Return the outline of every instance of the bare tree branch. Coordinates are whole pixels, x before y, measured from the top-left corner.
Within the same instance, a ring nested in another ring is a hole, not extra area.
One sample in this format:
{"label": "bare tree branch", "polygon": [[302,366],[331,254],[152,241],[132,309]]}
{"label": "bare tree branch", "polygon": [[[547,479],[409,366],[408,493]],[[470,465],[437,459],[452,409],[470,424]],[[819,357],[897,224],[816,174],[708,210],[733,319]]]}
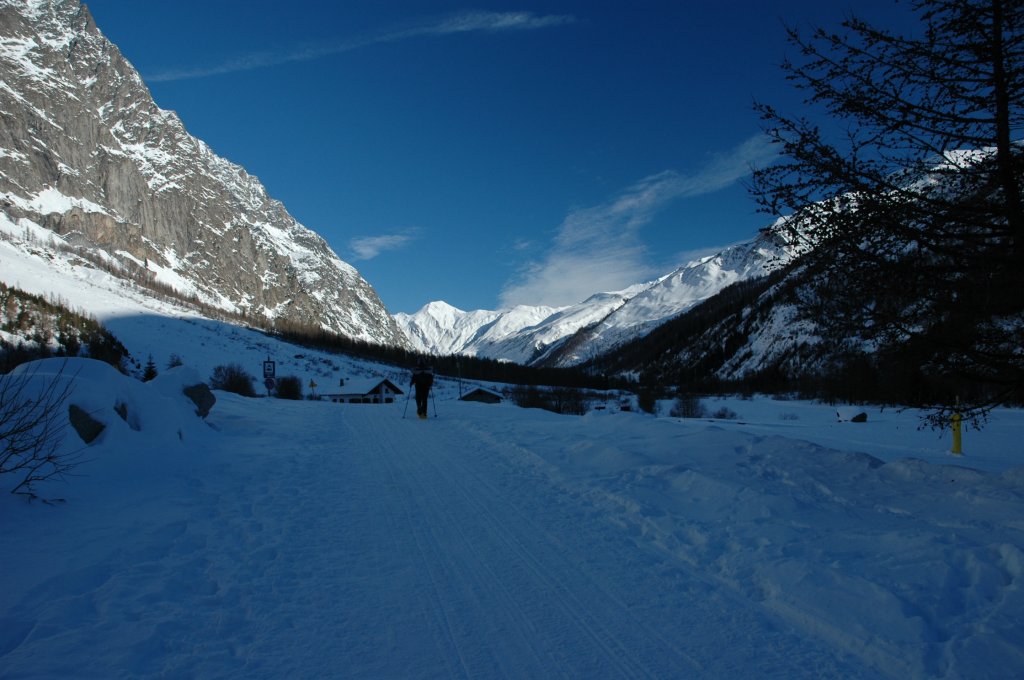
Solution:
{"label": "bare tree branch", "polygon": [[81,449],[63,454],[60,449],[68,422],[66,403],[73,390],[73,376],[64,376],[65,361],[58,374],[50,376],[41,376],[39,364],[29,364],[26,369],[0,377],[0,474],[14,475],[17,482],[10,492],[36,498],[35,484],[49,479],[66,477],[81,461]]}

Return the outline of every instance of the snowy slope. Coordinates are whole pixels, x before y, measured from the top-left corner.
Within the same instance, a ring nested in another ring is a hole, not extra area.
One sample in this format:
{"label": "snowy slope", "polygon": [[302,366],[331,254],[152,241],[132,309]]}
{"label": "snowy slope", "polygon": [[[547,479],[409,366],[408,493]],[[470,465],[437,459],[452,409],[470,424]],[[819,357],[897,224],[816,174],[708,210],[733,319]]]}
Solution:
{"label": "snowy slope", "polygon": [[[1020,467],[1024,412],[1000,411],[989,429],[968,436],[963,460],[945,453],[949,441],[916,429],[913,414],[869,409],[868,424],[837,423],[832,407],[799,402],[723,401],[741,420],[686,421],[607,411],[583,417],[458,402],[453,383],[441,381],[434,419],[402,419],[402,404],[374,407],[242,398],[222,392],[205,425],[174,390],[178,376],[145,385],[84,361],[75,366],[84,385],[103,384],[102,394],[86,393],[110,428],[88,451],[81,475],[39,490],[66,500],[51,507],[0,494],[0,548],[5,586],[0,592],[0,668],[13,677],[430,678],[452,677],[571,678],[1010,678],[1024,674],[1024,470]],[[117,397],[136,421],[134,430],[99,400]]]}
{"label": "snowy slope", "polygon": [[326,388],[338,385],[340,380],[367,375],[386,375],[396,381],[404,379],[403,373],[326,353],[302,350],[261,332],[223,321],[208,318],[169,299],[155,298],[150,292],[79,259],[58,257],[46,244],[50,233],[28,222],[14,225],[0,217],[0,280],[7,284],[62,303],[72,309],[94,317],[108,328],[125,346],[138,364],[144,364],[151,355],[159,368],[166,366],[172,355],[176,355],[206,379],[216,365],[238,362],[254,376],[261,377],[262,363],[267,357],[277,362],[277,376],[298,375],[307,384],[311,379]]}
{"label": "snowy slope", "polygon": [[751,240],[728,247],[716,254],[690,263],[659,279],[615,310],[598,325],[590,330],[590,338],[582,350],[559,356],[558,365],[573,365],[607,352],[635,338],[646,334],[659,325],[718,293],[733,283],[765,275],[777,267],[790,261],[793,252],[778,235],[763,233]]}
{"label": "snowy slope", "polygon": [[718,253],[689,263],[654,281],[634,285],[622,291],[598,293],[576,305],[560,308],[520,306],[509,310],[495,311],[479,310],[464,312],[442,302],[432,302],[414,314],[395,314],[396,322],[419,350],[439,354],[465,354],[525,363],[568,366],[578,364],[646,333],[658,325],[716,294],[734,282],[760,276],[789,261],[792,255],[791,246],[778,234],[762,233],[750,241],[727,247]]}

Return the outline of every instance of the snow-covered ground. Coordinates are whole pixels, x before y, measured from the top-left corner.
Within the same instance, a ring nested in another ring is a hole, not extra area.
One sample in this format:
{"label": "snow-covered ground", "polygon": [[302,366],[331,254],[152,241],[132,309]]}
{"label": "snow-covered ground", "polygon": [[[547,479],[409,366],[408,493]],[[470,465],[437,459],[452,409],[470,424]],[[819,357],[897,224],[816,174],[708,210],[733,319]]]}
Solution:
{"label": "snow-covered ground", "polygon": [[[143,364],[152,354],[161,376],[145,384],[91,361],[77,360],[65,373],[78,373],[73,400],[108,425],[90,447],[68,431],[63,450],[82,452],[78,476],[39,485],[39,495],[65,503],[31,503],[7,493],[16,480],[0,475],[0,678],[192,677],[197,678],[550,678],[1024,678],[1024,411],[999,410],[982,432],[966,431],[963,457],[951,456],[949,435],[919,429],[916,413],[870,408],[867,423],[838,422],[834,406],[763,398],[705,401],[706,412],[732,411],[734,418],[683,420],[618,411],[616,400],[584,417],[460,402],[455,381],[440,380],[431,420],[404,418],[405,405],[347,405],[242,398],[224,392],[204,422],[179,390],[223,363],[238,362],[257,376],[266,357],[277,361],[277,374],[316,381],[322,393],[345,379],[379,375],[406,386],[405,370],[286,345],[264,334],[204,318],[151,297],[81,263],[73,264],[46,247],[47,236],[11,224],[0,244],[0,281],[64,301],[102,320]],[[172,353],[186,366],[164,369]]]}
{"label": "snow-covered ground", "polygon": [[[708,401],[709,411],[725,406],[738,415],[730,420],[683,420],[607,410],[581,417],[458,401],[456,383],[442,380],[429,421],[403,417],[404,402],[377,406],[247,399],[223,392],[204,423],[177,389],[198,375],[182,367],[144,384],[82,359],[76,395],[109,428],[88,448],[78,476],[39,486],[40,495],[66,500],[51,506],[0,493],[0,675],[11,677],[681,678],[1006,678],[1024,675],[1024,450],[1024,412],[1000,411],[984,431],[966,433],[964,457],[951,456],[947,437],[916,429],[915,414],[868,409],[868,423],[840,423],[829,405],[767,399]],[[83,446],[69,431],[65,451]],[[128,419],[115,415],[114,403],[125,405]]]}

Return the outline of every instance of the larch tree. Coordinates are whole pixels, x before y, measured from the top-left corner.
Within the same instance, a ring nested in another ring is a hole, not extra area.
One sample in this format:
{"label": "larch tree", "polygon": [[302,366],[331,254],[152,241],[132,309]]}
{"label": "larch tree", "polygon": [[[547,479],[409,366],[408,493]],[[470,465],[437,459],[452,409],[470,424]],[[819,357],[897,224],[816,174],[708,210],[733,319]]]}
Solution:
{"label": "larch tree", "polygon": [[1020,0],[916,0],[910,4],[921,28],[912,35],[898,35],[851,16],[837,30],[787,31],[798,55],[782,63],[787,79],[804,94],[805,112],[792,117],[765,103],[755,104],[767,133],[780,148],[779,162],[755,172],[752,189],[763,210],[780,218],[774,227],[802,246],[807,283],[803,309],[836,347],[873,345],[876,356],[891,355],[910,362],[933,385],[920,396],[931,403],[936,424],[956,409],[979,422],[995,404],[1024,401],[1024,145],[1024,3]]}

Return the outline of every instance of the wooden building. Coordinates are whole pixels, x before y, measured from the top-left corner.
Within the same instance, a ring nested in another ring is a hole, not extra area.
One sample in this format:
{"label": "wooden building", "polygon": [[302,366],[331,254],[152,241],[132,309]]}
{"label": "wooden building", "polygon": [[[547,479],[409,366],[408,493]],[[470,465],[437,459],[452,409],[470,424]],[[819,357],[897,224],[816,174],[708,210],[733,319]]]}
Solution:
{"label": "wooden building", "polygon": [[405,393],[388,379],[376,378],[372,379],[358,379],[344,382],[338,393],[321,395],[320,399],[337,403],[355,403],[370,404],[393,403],[397,395],[401,395]]}
{"label": "wooden building", "polygon": [[473,401],[491,404],[500,403],[503,399],[500,394],[484,388],[476,388],[460,398],[464,401]]}

